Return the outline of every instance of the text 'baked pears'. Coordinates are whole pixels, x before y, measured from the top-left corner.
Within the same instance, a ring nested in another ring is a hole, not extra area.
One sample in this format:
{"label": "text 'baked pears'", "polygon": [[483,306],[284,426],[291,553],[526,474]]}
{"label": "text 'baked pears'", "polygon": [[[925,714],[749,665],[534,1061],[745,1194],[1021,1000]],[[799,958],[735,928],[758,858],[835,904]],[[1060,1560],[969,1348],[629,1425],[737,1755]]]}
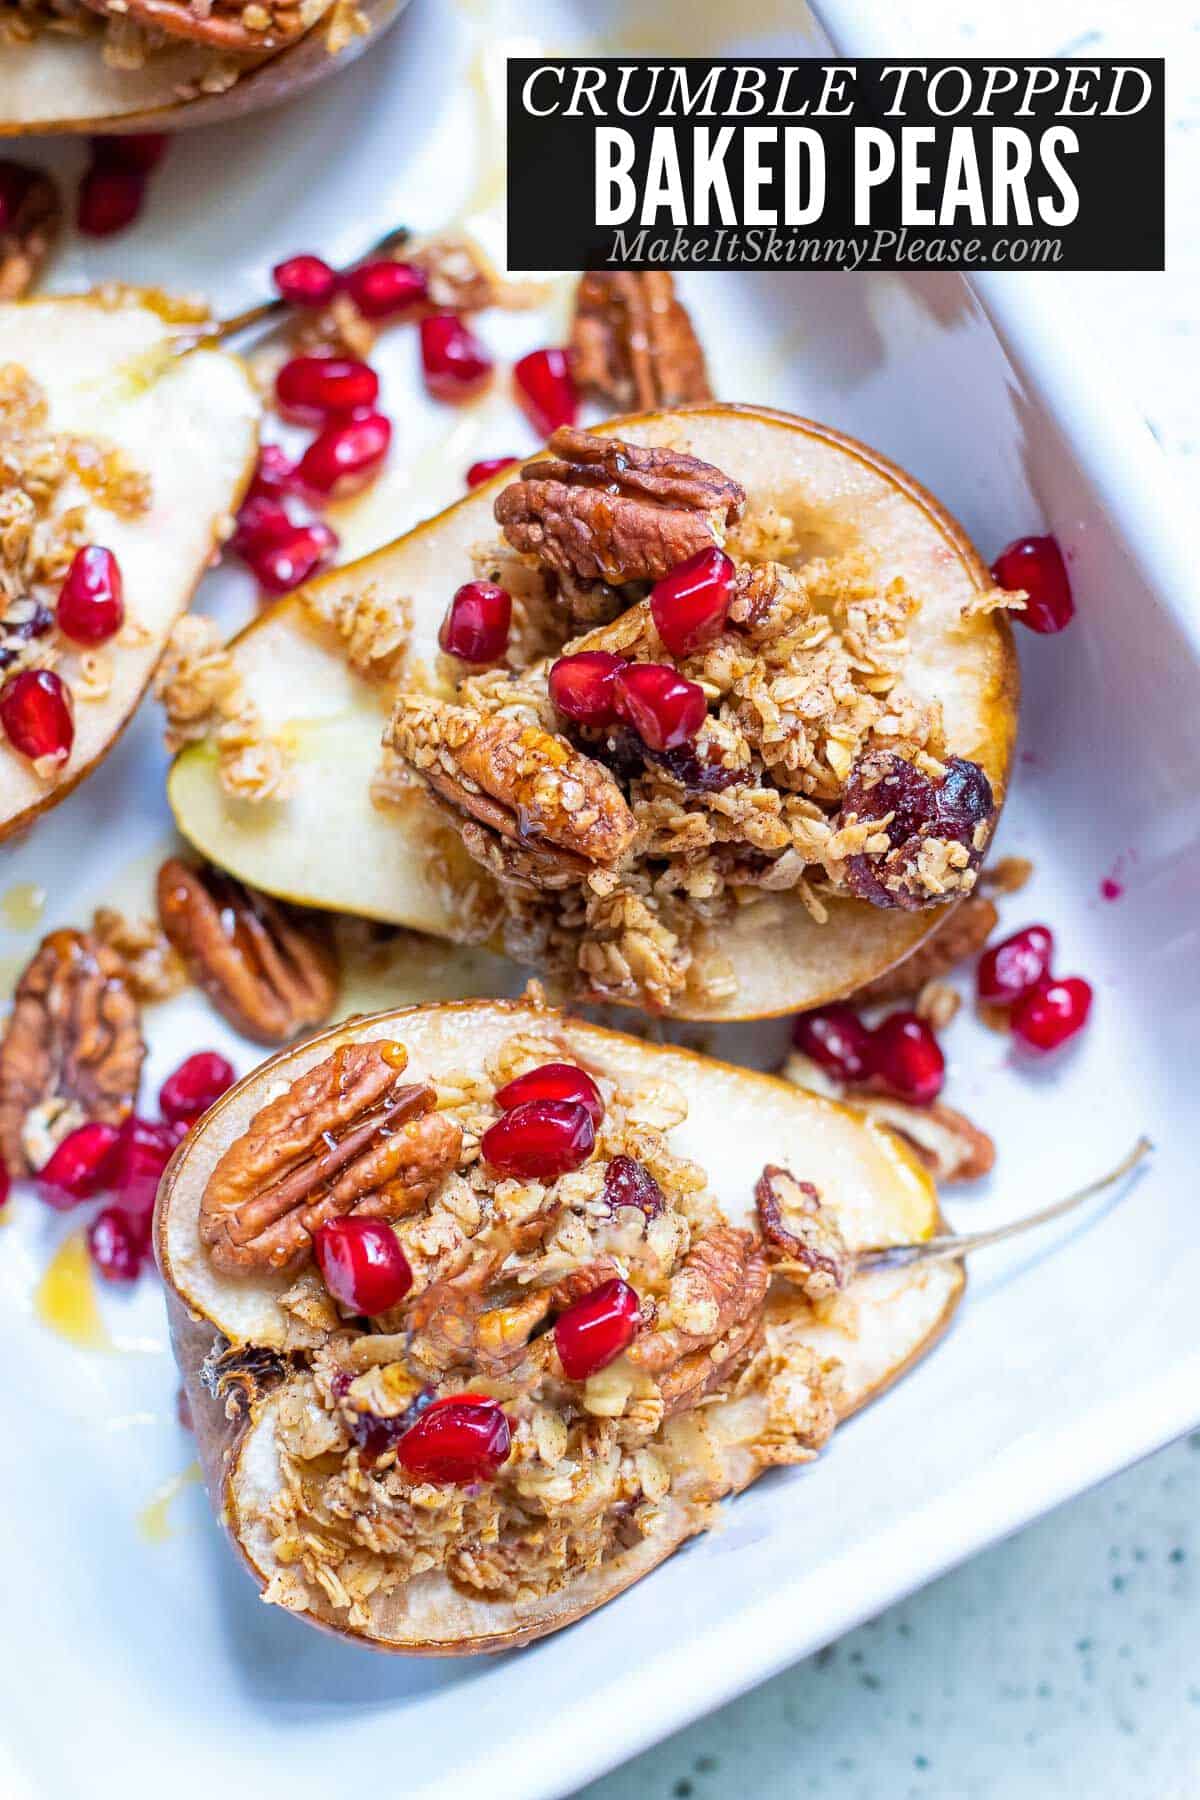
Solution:
{"label": "text 'baked pears'", "polygon": [[[215,745],[191,745],[174,764],[168,789],[180,829],[209,858],[265,891],[458,939],[483,939],[546,971],[562,990],[691,1018],[739,1019],[807,1008],[860,987],[908,954],[945,914],[936,904],[966,892],[1003,800],[1016,728],[1017,674],[1008,621],[991,607],[991,581],[961,529],[914,481],[874,452],[821,425],[759,409],[708,405],[609,424],[551,445],[550,479],[499,477],[386,548],[285,598],[233,642],[230,653],[276,747],[287,748],[291,798],[250,808],[222,789]],[[721,641],[682,667],[720,707],[706,717],[703,765],[628,751],[634,734],[573,731],[546,697],[548,667],[562,645],[652,661],[664,654],[643,593],[660,568],[723,534],[738,571],[737,599]],[[888,832],[891,742],[912,748],[899,773],[928,792],[936,781],[981,804],[955,842],[921,842],[920,877],[884,892],[871,861],[905,832]],[[439,651],[438,633],[455,589],[475,575],[515,590],[507,665],[474,671]],[[881,905],[812,883],[830,843]],[[854,794],[859,823],[839,831]]]}
{"label": "text 'baked pears'", "polygon": [[[810,1460],[838,1422],[882,1390],[931,1345],[950,1320],[965,1281],[957,1262],[854,1274],[857,1249],[927,1240],[939,1223],[930,1180],[892,1134],[776,1079],[606,1031],[525,1002],[465,1002],[408,1009],[346,1024],[271,1060],[222,1098],[182,1144],[161,1185],[155,1231],[172,1328],[213,1504],[264,1596],[318,1625],[382,1649],[454,1655],[525,1644],[612,1598],[712,1520],[712,1502],[747,1485],[766,1466]],[[335,1306],[314,1261],[310,1232],[345,1233],[349,1213],[356,1227],[403,1247],[412,1288],[380,1312],[358,1287],[349,1298],[370,1320]],[[586,1104],[556,1102],[584,1141],[538,1179],[514,1170],[547,1117],[525,1094],[564,1082],[588,1092]],[[612,1338],[614,1305],[628,1325]]]}
{"label": "text 'baked pears'", "polygon": [[[139,703],[173,626],[208,566],[253,470],[260,403],[241,359],[219,349],[172,357],[170,307],[159,297],[130,289],[0,306],[0,437],[14,522],[33,527],[27,535],[9,532],[0,546],[0,684],[5,690],[25,670],[48,669],[67,692],[74,738],[67,758],[43,764],[14,749],[10,734],[0,736],[0,839],[65,797],[109,750]],[[56,608],[74,553],[95,545],[115,555],[123,594],[124,622],[115,634],[91,646],[61,631]]]}

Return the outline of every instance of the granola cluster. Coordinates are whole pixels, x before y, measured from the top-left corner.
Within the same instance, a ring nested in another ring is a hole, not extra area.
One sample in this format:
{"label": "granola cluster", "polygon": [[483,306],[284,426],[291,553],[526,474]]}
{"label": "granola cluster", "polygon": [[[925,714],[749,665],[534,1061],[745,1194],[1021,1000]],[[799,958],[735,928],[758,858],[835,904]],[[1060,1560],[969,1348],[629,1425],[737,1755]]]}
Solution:
{"label": "granola cluster", "polygon": [[[808,1188],[797,1214],[790,1203],[803,1186],[781,1170],[767,1171],[771,1237],[728,1225],[700,1167],[672,1152],[669,1135],[687,1114],[685,1097],[665,1081],[626,1091],[593,1068],[606,1107],[591,1158],[548,1184],[501,1177],[480,1159],[480,1140],[499,1114],[494,1096],[499,1086],[565,1053],[551,1031],[528,1030],[506,1040],[484,1066],[414,1083],[401,1044],[365,1043],[344,1047],[269,1104],[214,1170],[202,1211],[202,1230],[220,1267],[244,1274],[280,1268],[296,1276],[284,1297],[298,1372],[282,1395],[279,1429],[283,1482],[267,1518],[283,1568],[267,1598],[300,1607],[314,1590],[359,1624],[369,1599],[429,1570],[441,1570],[467,1594],[519,1600],[550,1591],[659,1528],[669,1499],[714,1500],[728,1485],[712,1446],[694,1427],[696,1408],[715,1399],[752,1398],[749,1455],[755,1466],[807,1460],[830,1434],[839,1374],[800,1343],[801,1324],[843,1286],[851,1269],[834,1222]],[[350,1210],[388,1218],[415,1276],[403,1302],[371,1321],[340,1315],[307,1255],[308,1234],[322,1220]],[[495,1480],[466,1487],[419,1481],[397,1460],[395,1444],[433,1400],[466,1393],[500,1400],[511,1429],[512,1451]],[[582,1381],[565,1376],[552,1327],[563,1310],[613,1276],[633,1285],[641,1305],[640,1326],[625,1353]],[[788,1226],[805,1235],[806,1250],[797,1259]]]}
{"label": "granola cluster", "polygon": [[173,754],[189,744],[210,738],[216,746],[220,787],[232,799],[258,802],[286,799],[292,791],[294,776],[291,757],[282,738],[266,729],[256,704],[248,697],[232,651],[227,649],[213,620],[186,613],[174,625],[154,677],[154,694],[166,710],[165,746]]}

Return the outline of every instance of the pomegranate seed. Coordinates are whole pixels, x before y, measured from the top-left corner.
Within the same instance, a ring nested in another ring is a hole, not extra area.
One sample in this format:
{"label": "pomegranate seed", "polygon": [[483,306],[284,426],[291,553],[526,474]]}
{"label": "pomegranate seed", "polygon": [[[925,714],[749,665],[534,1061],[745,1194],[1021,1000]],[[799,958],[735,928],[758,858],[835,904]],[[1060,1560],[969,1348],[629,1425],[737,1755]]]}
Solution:
{"label": "pomegranate seed", "polygon": [[35,184],[42,180],[40,170],[8,159],[0,159],[0,234],[8,232],[13,227]]}
{"label": "pomegranate seed", "polygon": [[90,1121],[70,1132],[56,1147],[35,1178],[41,1199],[57,1210],[65,1211],[82,1201],[92,1198],[110,1183],[120,1132],[118,1127],[98,1121]]}
{"label": "pomegranate seed", "polygon": [[33,762],[48,759],[56,765],[65,762],[70,754],[74,738],[74,721],[69,691],[55,671],[39,669],[22,671],[10,679],[0,691],[0,723],[13,748]]}
{"label": "pomegranate seed", "polygon": [[485,1132],[480,1145],[483,1159],[500,1174],[520,1179],[550,1182],[584,1164],[594,1147],[594,1127],[588,1107],[577,1102],[549,1099],[527,1102],[510,1109]]}
{"label": "pomegranate seed", "polygon": [[493,1479],[511,1452],[511,1433],[508,1421],[498,1401],[481,1396],[461,1395],[434,1401],[399,1441],[396,1461],[419,1481],[459,1485]]}
{"label": "pomegranate seed", "polygon": [[503,456],[476,461],[468,469],[466,475],[466,484],[469,489],[473,489],[487,481],[503,470],[516,465],[520,459],[512,456]]}
{"label": "pomegranate seed", "polygon": [[5,1164],[0,1160],[0,1209],[5,1206],[9,1200],[11,1189],[11,1178]]}
{"label": "pomegranate seed", "polygon": [[444,653],[472,663],[494,662],[502,658],[507,647],[511,621],[511,597],[505,589],[487,582],[469,582],[457,590],[439,630],[438,641]]}
{"label": "pomegranate seed", "polygon": [[228,551],[248,561],[261,549],[278,542],[296,529],[296,523],[282,503],[265,495],[256,495],[245,500],[238,512],[234,531],[227,543]]}
{"label": "pomegranate seed", "polygon": [[635,1207],[648,1218],[652,1218],[664,1211],[665,1199],[662,1188],[643,1163],[622,1153],[610,1160],[605,1172],[603,1198],[611,1212],[622,1206]]}
{"label": "pomegranate seed", "polygon": [[105,1280],[116,1283],[133,1282],[139,1274],[143,1260],[149,1253],[149,1234],[144,1225],[113,1205],[101,1210],[88,1228],[87,1241],[90,1257],[97,1271]]}
{"label": "pomegranate seed", "polygon": [[655,584],[650,597],[651,612],[660,635],[672,657],[684,657],[715,638],[724,627],[732,595],[735,572],[732,560],[714,545],[688,559]]}
{"label": "pomegranate seed", "polygon": [[550,698],[559,711],[568,717],[588,726],[601,727],[613,722],[616,714],[614,686],[617,675],[628,666],[624,659],[612,653],[601,651],[585,651],[557,659],[549,672],[548,683]]}
{"label": "pomegranate seed", "polygon": [[1054,947],[1052,934],[1047,927],[1035,924],[1025,928],[986,950],[980,960],[977,970],[977,994],[980,1001],[989,1004],[1008,1005],[1020,999],[1043,980],[1049,971]]}
{"label": "pomegranate seed", "polygon": [[637,1292],[624,1280],[612,1278],[565,1310],[556,1321],[554,1328],[555,1343],[563,1370],[569,1380],[583,1381],[615,1360],[631,1343],[640,1326],[640,1301]]}
{"label": "pomegranate seed", "polygon": [[617,715],[633,728],[650,750],[663,751],[677,747],[695,738],[706,720],[707,708],[704,692],[698,685],[683,678],[669,664],[628,664],[615,678],[613,692]]}
{"label": "pomegranate seed", "polygon": [[360,313],[368,319],[388,319],[425,301],[427,289],[426,277],[418,267],[388,259],[364,263],[348,271],[343,278],[343,285]]}
{"label": "pomegranate seed", "polygon": [[278,444],[266,443],[260,446],[255,472],[246,496],[246,501],[264,498],[279,500],[294,490],[296,465]]}
{"label": "pomegranate seed", "polygon": [[309,580],[332,560],[338,547],[338,537],[327,525],[315,522],[305,525],[296,525],[289,536],[256,546],[245,558],[263,592],[270,595],[282,595]]}
{"label": "pomegranate seed", "polygon": [[378,398],[379,380],[376,373],[367,363],[355,358],[302,354],[285,363],[276,376],[275,397],[280,412],[291,422],[322,425],[333,415],[348,414],[373,408]]}
{"label": "pomegranate seed", "polygon": [[1057,1050],[1083,1029],[1089,1018],[1093,996],[1091,985],[1081,977],[1070,977],[1062,979],[1047,979],[1018,1002],[1011,1015],[1011,1024],[1014,1035],[1025,1049],[1042,1054]]}
{"label": "pomegranate seed", "polygon": [[315,504],[347,497],[362,490],[375,478],[388,453],[392,432],[391,421],[382,413],[370,412],[363,416],[329,424],[321,431],[301,457],[297,470],[297,482]]}
{"label": "pomegranate seed", "polygon": [[1013,618],[1039,634],[1059,633],[1070,621],[1075,610],[1068,573],[1059,545],[1053,535],[1021,537],[1008,545],[1000,554],[992,568],[992,576],[998,585],[1011,590],[1025,590],[1027,597],[1024,610],[1013,614]]}
{"label": "pomegranate seed", "polygon": [[93,166],[133,170],[144,175],[152,172],[162,160],[169,146],[170,138],[168,133],[145,133],[117,136],[92,136],[89,147]]}
{"label": "pomegranate seed", "polygon": [[594,1127],[598,1128],[604,1116],[604,1104],[598,1087],[586,1071],[574,1065],[560,1062],[553,1062],[539,1066],[505,1084],[495,1095],[496,1104],[505,1112],[529,1102],[548,1100],[573,1102],[583,1106],[588,1112]]}
{"label": "pomegranate seed", "polygon": [[106,237],[122,231],[135,221],[142,208],[146,189],[146,175],[137,168],[123,165],[95,164],[84,173],[79,190],[77,206],[77,224],[80,232],[93,237]]}
{"label": "pomegranate seed", "polygon": [[324,1284],[334,1299],[354,1312],[370,1317],[384,1312],[399,1303],[411,1288],[413,1278],[410,1264],[392,1228],[384,1220],[359,1215],[331,1219],[318,1229],[313,1239],[316,1258]]}
{"label": "pomegranate seed", "polygon": [[945,1066],[943,1054],[929,1025],[912,1011],[900,1010],[887,1016],[870,1036],[870,1072],[880,1084],[897,1097],[917,1105],[929,1105],[936,1099],[944,1083]]}
{"label": "pomegranate seed", "polygon": [[837,1080],[850,1084],[864,1082],[871,1073],[871,1034],[850,1004],[838,1003],[800,1015],[793,1027],[793,1041],[798,1048]]}
{"label": "pomegranate seed", "polygon": [[160,1179],[180,1139],[180,1132],[176,1124],[155,1122],[130,1115],[121,1126],[114,1149],[108,1181],[122,1210],[135,1218],[148,1216],[153,1208]]}
{"label": "pomegranate seed", "polygon": [[517,402],[533,426],[542,436],[548,437],[560,427],[574,424],[577,416],[578,399],[566,350],[552,347],[531,351],[515,364],[513,374]]}
{"label": "pomegranate seed", "polygon": [[339,284],[337,272],[319,256],[303,253],[281,261],[272,269],[272,279],[279,295],[289,306],[305,309],[321,309],[332,300]]}
{"label": "pomegranate seed", "polygon": [[472,399],[487,383],[493,374],[493,363],[484,346],[459,317],[451,312],[427,315],[420,323],[420,341],[422,365],[426,387],[432,396],[445,402],[457,403]]}
{"label": "pomegranate seed", "polygon": [[169,1123],[184,1122],[189,1124],[202,1115],[236,1080],[235,1072],[229,1061],[218,1053],[203,1051],[190,1056],[164,1081],[159,1094],[159,1108],[164,1120]]}
{"label": "pomegranate seed", "polygon": [[79,643],[98,644],[111,638],[120,628],[124,619],[123,583],[120,567],[114,553],[100,546],[88,545],[77,551],[68,569],[56,606],[57,623],[66,636]]}

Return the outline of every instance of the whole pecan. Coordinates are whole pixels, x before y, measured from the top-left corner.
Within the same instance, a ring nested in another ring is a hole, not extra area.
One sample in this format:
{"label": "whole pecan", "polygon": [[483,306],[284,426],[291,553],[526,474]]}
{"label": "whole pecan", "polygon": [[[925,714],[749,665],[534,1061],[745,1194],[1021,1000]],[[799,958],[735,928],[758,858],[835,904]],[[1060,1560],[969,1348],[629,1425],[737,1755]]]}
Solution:
{"label": "whole pecan", "polygon": [[328,1219],[352,1213],[394,1219],[415,1212],[457,1165],[463,1140],[459,1125],[433,1110],[437,1096],[429,1085],[401,1082],[406,1057],[401,1045],[366,1043],[340,1047],[256,1115],[246,1133],[226,1150],[209,1178],[201,1203],[200,1232],[216,1267],[233,1275],[298,1269],[311,1255],[311,1234]]}
{"label": "whole pecan", "polygon": [[682,561],[713,544],[742,513],[746,496],[740,485],[709,464],[673,449],[635,445],[563,427],[548,440],[552,457],[524,466],[520,478],[502,490],[495,503],[495,516],[514,549],[532,555],[568,579],[613,584],[657,580]]}
{"label": "whole pecan", "polygon": [[622,409],[670,407],[712,398],[703,352],[686,309],[676,296],[672,274],[661,270],[641,272],[618,270],[584,273],[578,285],[571,336],[574,375],[579,388]]}
{"label": "whole pecan", "polygon": [[58,187],[48,173],[14,161],[0,158],[0,260],[0,303],[20,298],[36,283],[58,240],[64,212]]}
{"label": "whole pecan", "polygon": [[627,1353],[631,1361],[650,1375],[661,1376],[693,1352],[716,1344],[735,1328],[750,1320],[756,1325],[769,1284],[769,1275],[761,1244],[753,1232],[722,1225],[713,1227],[698,1238],[671,1279],[668,1290],[668,1308],[672,1322],[660,1331],[639,1334]]}
{"label": "whole pecan", "polygon": [[75,1124],[88,1120],[119,1124],[133,1109],[145,1053],[138,1006],[125,979],[121,958],[89,933],[64,928],[48,935],[20,978],[0,1051],[0,1151],[10,1174],[33,1173],[23,1139],[26,1120],[34,1109],[52,1103]]}
{"label": "whole pecan", "polygon": [[197,869],[174,857],[161,865],[157,885],[158,915],[167,938],[187,965],[192,978],[234,1028],[260,1043],[279,1044],[323,1022],[332,1010],[337,994],[337,965],[324,925],[209,867]]}
{"label": "whole pecan", "polygon": [[755,1186],[755,1203],[763,1238],[782,1266],[778,1271],[800,1286],[809,1299],[821,1299],[844,1287],[853,1273],[853,1261],[835,1221],[823,1208],[817,1188],[778,1165],[766,1165]]}
{"label": "whole pecan", "polygon": [[835,824],[839,827],[878,821],[883,847],[847,859],[845,883],[855,896],[878,907],[915,910],[960,899],[972,889],[995,816],[995,800],[985,771],[975,762],[957,757],[947,758],[942,776],[933,778],[896,750],[870,751],[853,767]]}

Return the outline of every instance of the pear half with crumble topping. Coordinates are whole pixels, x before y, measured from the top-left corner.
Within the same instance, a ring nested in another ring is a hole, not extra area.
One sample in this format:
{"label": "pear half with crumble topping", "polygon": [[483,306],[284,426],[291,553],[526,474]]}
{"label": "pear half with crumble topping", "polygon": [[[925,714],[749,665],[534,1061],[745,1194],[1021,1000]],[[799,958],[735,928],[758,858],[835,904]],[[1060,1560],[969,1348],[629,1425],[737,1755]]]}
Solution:
{"label": "pear half with crumble topping", "polygon": [[[76,538],[114,552],[123,584],[124,626],[89,658],[86,649],[52,627],[25,645],[38,663],[42,644],[53,648],[54,668],[73,696],[74,736],[69,758],[46,778],[0,736],[0,839],[62,800],[102,759],[125,727],[148,684],[172,626],[186,607],[253,472],[261,405],[241,359],[220,349],[173,357],[171,307],[163,296],[123,289],[105,295],[36,299],[0,306],[0,342],[7,381],[44,404],[44,415],[24,425],[35,440],[68,439],[64,478],[47,504],[48,524],[79,506],[85,510]],[[113,472],[146,480],[144,496],[136,505],[123,504],[113,490]],[[55,599],[54,582],[40,581],[36,592],[48,621]],[[9,673],[22,665],[9,657]],[[0,410],[0,435],[8,428]]]}
{"label": "pear half with crumble topping", "polygon": [[[439,688],[437,634],[452,592],[471,572],[471,551],[497,538],[492,506],[509,477],[503,474],[392,544],[280,601],[234,641],[233,656],[267,729],[287,743],[294,789],[288,801],[252,808],[222,793],[214,744],[191,745],[173,764],[168,791],[180,830],[210,859],[271,894],[453,937],[463,929],[455,902],[487,879],[423,791],[409,790],[399,804],[377,805],[372,797],[389,697],[352,670],[321,616],[323,603],[370,592],[404,599],[412,620],[407,687]],[[883,586],[900,578],[921,604],[910,628],[904,683],[917,702],[941,704],[947,753],[981,765],[999,809],[1006,787],[1016,730],[1018,679],[1010,627],[1002,614],[970,608],[991,579],[961,528],[915,481],[875,452],[825,426],[760,408],[706,405],[606,424],[599,430],[640,445],[667,446],[699,458],[741,483],[753,508],[773,508],[795,521],[801,561],[861,549],[871,555]],[[888,910],[846,897],[828,900],[828,920],[818,924],[795,889],[735,910],[695,953],[697,979],[671,998],[671,1014],[692,1019],[745,1019],[800,1010],[845,995],[899,962],[945,918],[945,909]],[[733,972],[732,985],[703,980],[707,956]]]}
{"label": "pear half with crumble topping", "polygon": [[[711,1521],[711,1501],[747,1486],[767,1464],[767,1402],[757,1386],[734,1381],[670,1423],[664,1454],[676,1472],[654,1532],[632,1545],[614,1542],[602,1558],[534,1598],[489,1598],[452,1583],[436,1566],[397,1583],[386,1579],[386,1543],[378,1591],[349,1613],[334,1580],[300,1588],[286,1576],[278,1507],[285,1479],[284,1417],[303,1409],[311,1358],[321,1359],[329,1334],[286,1294],[297,1274],[222,1274],[214,1267],[202,1236],[202,1201],[216,1166],[264,1108],[342,1047],[400,1043],[408,1053],[402,1081],[438,1083],[451,1116],[465,1076],[484,1070],[513,1041],[577,1064],[624,1094],[677,1092],[686,1098],[686,1117],[668,1130],[669,1151],[696,1165],[729,1226],[755,1225],[755,1176],[770,1163],[814,1186],[850,1257],[861,1248],[923,1242],[940,1228],[936,1194],[927,1175],[891,1133],[838,1106],[769,1076],[618,1034],[524,1002],[463,1002],[401,1010],[349,1022],[272,1059],[224,1096],[182,1143],[161,1184],[155,1226],[157,1257],[166,1281],[173,1336],[214,1508],[259,1589],[310,1623],[380,1649],[412,1654],[466,1654],[517,1646],[559,1628],[616,1596]],[[837,1368],[832,1414],[842,1420],[882,1392],[937,1341],[961,1298],[965,1279],[960,1263],[932,1262],[852,1274],[834,1303],[813,1301],[783,1279],[771,1282],[762,1323],[783,1325],[807,1367]],[[480,1372],[465,1368],[449,1385],[477,1390]],[[410,1339],[400,1335],[374,1340],[392,1356]],[[234,1366],[242,1373],[232,1386],[220,1378]],[[273,1133],[282,1156],[290,1145]]]}

